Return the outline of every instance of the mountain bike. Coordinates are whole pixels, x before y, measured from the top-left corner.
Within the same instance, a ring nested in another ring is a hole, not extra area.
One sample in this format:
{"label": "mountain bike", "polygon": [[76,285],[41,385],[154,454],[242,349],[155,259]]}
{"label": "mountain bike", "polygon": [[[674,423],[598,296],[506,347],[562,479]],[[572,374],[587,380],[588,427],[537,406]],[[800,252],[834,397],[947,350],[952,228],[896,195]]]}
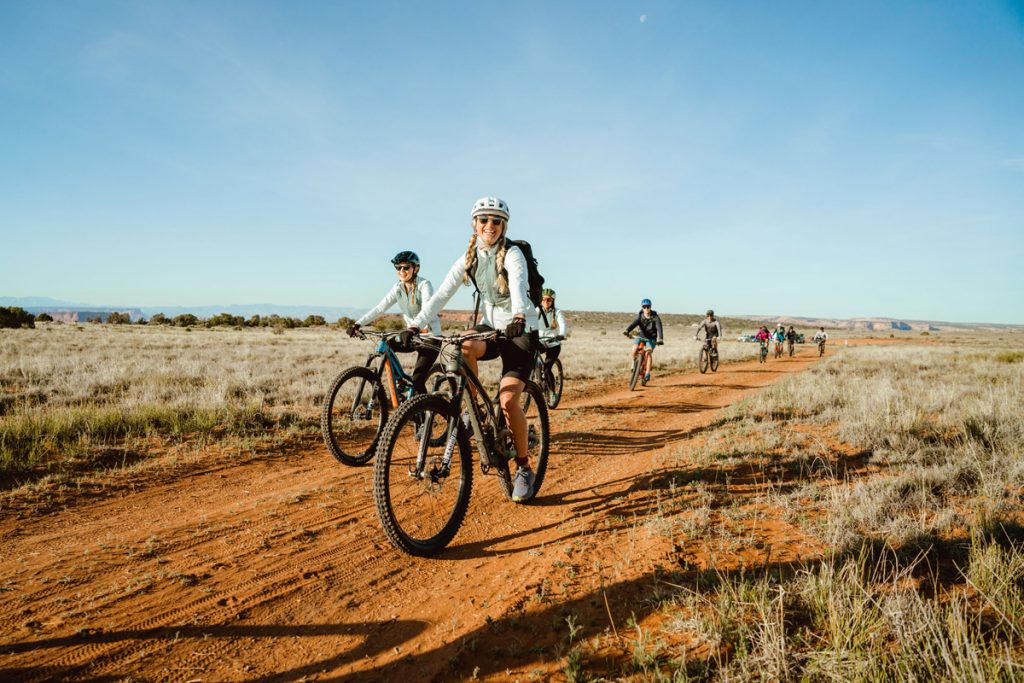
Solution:
{"label": "mountain bike", "polygon": [[[542,346],[534,356],[534,367],[530,378],[540,387],[547,403],[548,408],[555,409],[560,402],[563,386],[563,370],[560,358],[556,358],[549,372],[545,369],[545,360]],[[560,342],[565,337],[556,337]]]}
{"label": "mountain bike", "polygon": [[789,357],[793,357],[795,353],[795,343],[793,339],[787,339],[786,343],[787,345],[787,349]]}
{"label": "mountain bike", "polygon": [[646,344],[647,338],[640,336],[627,335],[635,346],[644,346],[644,348],[634,354],[630,372],[629,389],[634,390],[639,379],[644,387],[647,383],[644,371],[646,356],[653,353],[653,349],[647,349]]}
{"label": "mountain bike", "polygon": [[[505,497],[511,499],[513,487],[510,461],[516,457],[512,435],[500,406],[489,398],[476,374],[465,363],[461,347],[464,341],[491,339],[499,333],[488,331],[446,336],[423,335],[429,340],[440,345],[444,376],[454,387],[450,396],[438,393],[414,397],[399,407],[388,420],[378,446],[374,472],[373,491],[379,519],[390,542],[397,548],[412,555],[429,556],[441,551],[453,538],[463,522],[470,499],[473,471],[470,437],[474,439],[482,474],[494,473]],[[529,456],[534,472],[534,496],[542,487],[547,467],[550,438],[547,407],[540,388],[529,380],[520,398],[526,415]]]}
{"label": "mountain bike", "polygon": [[783,354],[783,342],[778,340],[774,341],[774,358],[777,359],[781,358]]}
{"label": "mountain bike", "polygon": [[702,345],[699,356],[699,370],[704,375],[710,366],[711,372],[716,372],[719,365],[719,356],[718,351],[712,342],[712,338],[706,337]]}
{"label": "mountain bike", "polygon": [[819,357],[824,356],[825,343],[825,339],[822,338],[817,340],[819,353]]}
{"label": "mountain bike", "polygon": [[[411,376],[405,372],[395,352],[387,342],[401,332],[381,332],[370,330],[360,330],[357,335],[361,339],[374,338],[378,340],[375,350],[368,355],[365,365],[347,368],[335,378],[322,404],[321,429],[325,444],[334,458],[345,465],[358,466],[367,464],[372,458],[381,433],[387,421],[389,413],[413,395],[413,384]],[[431,375],[441,371],[436,364],[431,371]]]}
{"label": "mountain bike", "polygon": [[765,363],[768,355],[768,340],[760,340],[760,346],[759,363]]}

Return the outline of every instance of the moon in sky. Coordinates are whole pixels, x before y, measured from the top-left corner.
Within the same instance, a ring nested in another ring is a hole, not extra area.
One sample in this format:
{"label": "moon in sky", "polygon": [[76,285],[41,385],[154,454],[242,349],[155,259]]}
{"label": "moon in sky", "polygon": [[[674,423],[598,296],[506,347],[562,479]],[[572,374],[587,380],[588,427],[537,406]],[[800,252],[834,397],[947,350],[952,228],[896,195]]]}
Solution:
{"label": "moon in sky", "polygon": [[647,15],[646,14],[642,14],[640,17],[640,21],[641,23],[645,23],[647,18]]}

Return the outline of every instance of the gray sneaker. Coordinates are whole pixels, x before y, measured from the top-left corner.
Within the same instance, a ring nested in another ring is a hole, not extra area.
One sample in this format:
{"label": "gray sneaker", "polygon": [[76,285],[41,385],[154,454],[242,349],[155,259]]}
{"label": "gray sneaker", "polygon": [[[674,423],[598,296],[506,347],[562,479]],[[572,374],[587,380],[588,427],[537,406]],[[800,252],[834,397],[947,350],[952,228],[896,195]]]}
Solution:
{"label": "gray sneaker", "polygon": [[531,469],[519,468],[514,477],[514,484],[512,498],[513,502],[524,502],[532,498],[534,494],[533,486],[535,475]]}

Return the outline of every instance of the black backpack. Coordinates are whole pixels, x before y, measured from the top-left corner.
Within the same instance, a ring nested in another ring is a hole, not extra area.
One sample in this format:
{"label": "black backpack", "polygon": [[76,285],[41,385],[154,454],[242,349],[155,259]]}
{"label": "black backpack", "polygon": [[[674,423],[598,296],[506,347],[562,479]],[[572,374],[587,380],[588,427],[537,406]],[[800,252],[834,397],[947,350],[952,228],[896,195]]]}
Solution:
{"label": "black backpack", "polygon": [[[537,260],[534,256],[531,244],[524,240],[513,240],[505,238],[506,249],[512,246],[518,247],[523,254],[527,265],[528,277],[528,298],[539,311],[547,326],[547,318],[541,305],[542,295],[545,278],[540,274]],[[474,274],[468,274],[476,290],[475,307],[473,318],[473,324],[475,325],[479,311],[480,297]],[[504,275],[508,278],[507,269],[503,269]]]}

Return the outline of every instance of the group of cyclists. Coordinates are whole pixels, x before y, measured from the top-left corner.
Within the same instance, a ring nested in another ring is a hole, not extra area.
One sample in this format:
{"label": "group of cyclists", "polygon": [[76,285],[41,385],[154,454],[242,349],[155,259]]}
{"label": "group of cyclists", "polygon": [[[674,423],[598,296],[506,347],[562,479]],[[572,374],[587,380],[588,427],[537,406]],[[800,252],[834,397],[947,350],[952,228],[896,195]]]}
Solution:
{"label": "group of cyclists", "polygon": [[357,320],[347,331],[352,336],[397,303],[408,329],[390,343],[398,351],[417,351],[417,361],[412,375],[415,392],[425,394],[425,382],[438,353],[437,347],[412,341],[424,329],[440,334],[439,313],[461,287],[470,286],[476,290],[481,317],[473,329],[480,332],[497,330],[503,333],[487,340],[469,340],[462,342],[463,361],[476,375],[479,361],[501,358],[502,368],[499,389],[499,403],[512,435],[517,465],[512,494],[513,502],[524,502],[533,497],[534,475],[529,456],[527,422],[520,398],[533,369],[535,353],[543,353],[545,360],[545,370],[549,372],[560,352],[560,343],[567,333],[565,316],[555,305],[556,291],[544,288],[539,309],[530,299],[527,258],[522,249],[507,238],[510,213],[508,203],[498,197],[483,197],[475,202],[471,210],[471,234],[466,250],[456,258],[436,292],[429,281],[419,275],[421,259],[412,251],[399,252],[391,261],[398,274],[398,281],[375,307]]}
{"label": "group of cyclists", "polygon": [[[510,216],[509,204],[498,197],[482,197],[471,208],[471,233],[467,248],[457,256],[437,291],[420,273],[421,261],[414,251],[401,251],[390,260],[399,279],[387,292],[379,303],[347,328],[351,337],[397,304],[407,329],[388,342],[395,351],[417,353],[412,377],[415,394],[426,393],[426,380],[438,356],[438,347],[413,340],[423,331],[441,334],[440,312],[461,287],[474,287],[481,316],[473,330],[503,332],[487,340],[465,340],[461,348],[466,365],[476,374],[478,362],[501,358],[502,366],[498,400],[512,435],[517,465],[512,495],[513,502],[526,502],[534,496],[534,475],[529,457],[527,421],[520,399],[533,368],[535,354],[543,354],[545,372],[550,373],[568,331],[564,313],[557,308],[555,290],[543,289],[539,308],[530,300],[527,255],[507,238]],[[631,362],[639,352],[644,354],[643,383],[650,381],[653,348],[664,343],[664,327],[649,298],[641,300],[641,310],[623,332],[628,337],[635,328],[638,332],[631,353]],[[716,352],[723,330],[712,309],[708,310],[694,338],[703,332]],[[772,334],[763,326],[756,338],[775,338],[778,344],[796,334],[791,326],[787,333],[781,326]]]}

